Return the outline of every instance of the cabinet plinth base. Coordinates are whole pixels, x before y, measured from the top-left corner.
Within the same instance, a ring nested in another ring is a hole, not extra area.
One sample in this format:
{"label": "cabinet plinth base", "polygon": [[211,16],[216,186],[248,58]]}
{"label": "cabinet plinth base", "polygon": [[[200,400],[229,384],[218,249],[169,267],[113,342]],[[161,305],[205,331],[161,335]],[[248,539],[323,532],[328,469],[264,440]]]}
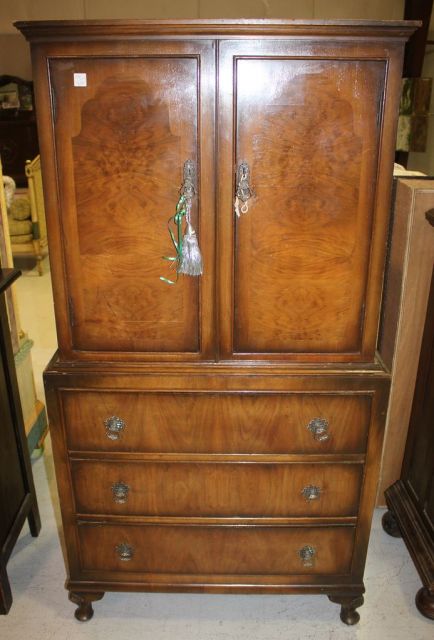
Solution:
{"label": "cabinet plinth base", "polygon": [[[337,594],[328,595],[329,600],[333,603],[341,605],[340,616],[341,621],[348,625],[353,625],[359,622],[360,616],[356,609],[364,604],[364,599],[362,594],[349,593],[345,595]],[[85,622],[91,620],[94,614],[92,603],[102,599],[106,591],[94,592],[71,590],[69,592],[69,600],[78,606],[74,613],[75,618],[81,622]],[[430,592],[426,589],[421,589],[416,596],[416,603],[421,613],[427,617],[434,618],[434,601]],[[162,588],[154,589],[139,589],[135,588],[130,591],[156,592],[162,592],[195,593],[195,590],[191,588],[185,589],[168,589]],[[240,594],[245,592],[237,590],[231,591],[225,588],[215,590],[216,593],[232,593],[233,595]],[[285,591],[289,597],[293,593],[298,593],[298,590],[292,591]],[[263,589],[259,589],[256,593],[267,593]],[[110,591],[116,591],[112,585],[107,589]],[[312,589],[308,589],[307,593],[312,593]],[[202,587],[197,592],[203,593]],[[213,592],[206,588],[205,592]],[[286,593],[283,590],[279,593]]]}

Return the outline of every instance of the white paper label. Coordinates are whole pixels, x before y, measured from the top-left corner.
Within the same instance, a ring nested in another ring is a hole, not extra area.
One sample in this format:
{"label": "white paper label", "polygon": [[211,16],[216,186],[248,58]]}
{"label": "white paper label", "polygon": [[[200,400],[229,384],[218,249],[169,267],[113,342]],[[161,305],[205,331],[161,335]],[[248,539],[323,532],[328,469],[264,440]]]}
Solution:
{"label": "white paper label", "polygon": [[74,78],[74,86],[77,87],[86,87],[87,85],[87,74],[85,73],[75,73],[73,74]]}

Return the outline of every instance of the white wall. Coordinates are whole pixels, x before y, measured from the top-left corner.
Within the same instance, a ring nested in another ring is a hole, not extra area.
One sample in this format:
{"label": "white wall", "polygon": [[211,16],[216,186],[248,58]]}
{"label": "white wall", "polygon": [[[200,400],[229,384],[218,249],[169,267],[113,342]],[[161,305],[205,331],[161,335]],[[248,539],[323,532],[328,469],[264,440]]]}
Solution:
{"label": "white wall", "polygon": [[[430,113],[428,128],[428,134],[427,149],[425,153],[410,153],[408,165],[410,169],[422,171],[428,175],[434,176],[434,90],[432,91]],[[422,77],[430,77],[434,79],[434,45],[427,45],[423,70]],[[433,12],[430,25],[428,40],[434,40],[434,12]]]}
{"label": "white wall", "polygon": [[125,18],[249,18],[337,18],[400,19],[403,15],[404,0],[66,0],[0,0],[0,74],[18,75],[27,79],[31,77],[30,58],[27,45],[21,35],[16,33],[13,22],[19,20]]}

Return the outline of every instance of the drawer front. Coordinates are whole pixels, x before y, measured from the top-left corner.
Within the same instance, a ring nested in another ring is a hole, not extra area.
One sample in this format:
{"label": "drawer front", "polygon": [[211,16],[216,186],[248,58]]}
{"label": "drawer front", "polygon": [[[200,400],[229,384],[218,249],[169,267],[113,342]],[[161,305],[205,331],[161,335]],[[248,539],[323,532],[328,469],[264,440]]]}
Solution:
{"label": "drawer front", "polygon": [[371,396],[367,394],[347,395],[292,393],[259,394],[241,393],[155,393],[92,391],[68,391],[62,390],[61,400],[67,435],[67,442],[69,450],[198,453],[325,453],[332,452],[361,453],[365,452],[371,409]]}
{"label": "drawer front", "polygon": [[129,526],[80,524],[78,527],[82,570],[95,571],[113,574],[123,572],[206,575],[211,574],[231,575],[266,574],[270,575],[295,574],[350,574],[354,537],[354,527],[311,527],[219,526],[168,526],[155,525]]}
{"label": "drawer front", "polygon": [[267,516],[271,517],[312,516],[353,516],[357,514],[363,467],[357,464],[341,464],[227,463],[108,462],[74,461],[71,464],[77,511],[84,514],[156,515],[165,516]]}

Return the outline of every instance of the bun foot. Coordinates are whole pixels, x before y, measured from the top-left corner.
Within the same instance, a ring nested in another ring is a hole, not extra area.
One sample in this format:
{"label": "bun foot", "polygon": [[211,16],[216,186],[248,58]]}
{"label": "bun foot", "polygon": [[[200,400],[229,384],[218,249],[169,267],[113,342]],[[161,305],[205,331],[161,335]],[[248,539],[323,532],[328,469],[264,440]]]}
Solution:
{"label": "bun foot", "polygon": [[8,613],[12,605],[12,594],[10,584],[6,570],[6,566],[4,564],[0,564],[0,614],[3,615]]}
{"label": "bun foot", "polygon": [[421,614],[430,619],[434,620],[434,593],[425,587],[423,587],[416,593],[415,601],[417,608]]}
{"label": "bun foot", "polygon": [[75,612],[74,611],[75,618],[81,622],[89,621],[93,616],[94,612],[91,602],[99,600],[104,596],[104,592],[93,593],[91,592],[84,593],[80,592],[69,592],[69,600],[78,606]]}
{"label": "bun foot", "polygon": [[341,605],[340,617],[341,621],[348,625],[353,625],[358,623],[360,619],[360,615],[355,609],[363,605],[364,600],[362,595],[358,596],[350,596],[330,595],[329,600],[334,603]]}
{"label": "bun foot", "polygon": [[400,538],[401,534],[396,520],[394,514],[389,510],[384,513],[382,520],[382,526],[384,531],[388,534],[393,537]]}

